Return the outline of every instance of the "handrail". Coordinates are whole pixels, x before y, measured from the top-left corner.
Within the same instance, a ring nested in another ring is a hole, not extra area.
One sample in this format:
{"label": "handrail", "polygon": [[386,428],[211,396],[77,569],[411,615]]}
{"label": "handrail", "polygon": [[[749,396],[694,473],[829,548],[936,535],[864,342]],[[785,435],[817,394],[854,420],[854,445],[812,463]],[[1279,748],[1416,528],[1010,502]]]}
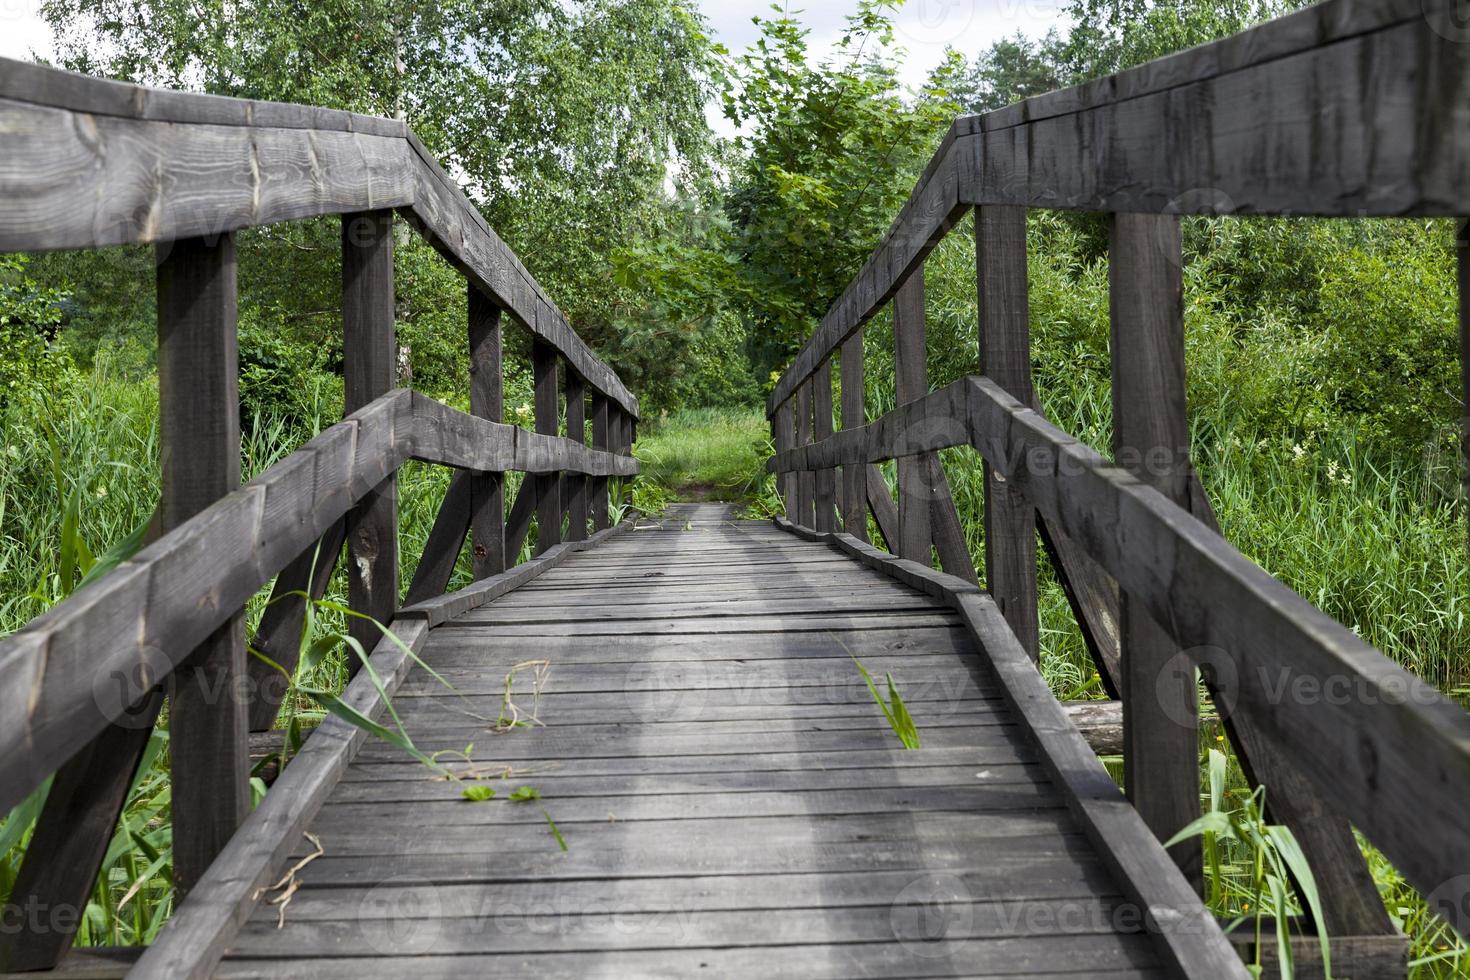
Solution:
{"label": "handrail", "polygon": [[[891,552],[927,568],[936,553],[946,574],[973,581],[976,575],[937,451],[969,443],[985,458],[984,581],[1006,623],[1032,658],[1038,657],[1037,538],[1044,544],[1104,684],[1125,709],[1125,776],[1129,798],[1161,841],[1198,815],[1197,668],[1249,778],[1267,787],[1273,819],[1292,828],[1314,871],[1325,908],[1319,927],[1367,975],[1403,967],[1403,938],[1389,920],[1352,830],[1356,825],[1464,935],[1470,935],[1470,852],[1457,829],[1470,785],[1470,715],[1262,571],[1224,541],[1190,458],[1185,403],[1180,214],[1450,216],[1470,214],[1470,49],[1450,0],[1330,0],[1249,31],[1104,78],[953,123],[886,235],[792,359],[767,401],[776,450],[770,462],[793,527],[866,541],[870,515]],[[1107,212],[1115,465],[1040,418],[1031,378],[1026,232],[1029,207]],[[975,219],[981,376],[929,392],[924,343],[924,262],[934,247],[971,211]],[[863,324],[892,302],[897,408],[870,422],[863,405]],[[841,430],[831,434],[832,364],[841,356]],[[1182,872],[1199,879],[1198,842],[1170,849]],[[875,462],[898,459],[898,504]],[[1461,282],[1470,282],[1470,251],[1461,250]]]}
{"label": "handrail", "polygon": [[612,371],[580,339],[524,266],[402,122],[310,107],[150,89],[0,58],[0,127],[6,134],[6,152],[0,159],[0,252],[79,249],[209,236],[282,221],[390,208],[401,211],[451,263],[531,332],[553,346],[592,387],[637,419],[639,403]]}
{"label": "handrail", "polygon": [[[168,682],[170,705],[174,885],[181,900],[211,870],[250,810],[245,732],[271,726],[297,659],[307,597],[321,597],[346,543],[352,640],[366,649],[390,620],[421,641],[469,535],[477,590],[452,600],[463,605],[519,582],[606,532],[610,523],[609,478],[639,472],[631,451],[639,404],[614,372],[585,345],[524,266],[403,123],[331,110],[152,90],[0,58],[0,251],[79,249],[142,243],[157,244],[162,495],[150,546],[0,642],[0,813],[54,776],[9,902],[45,914],[0,939],[0,972],[54,967],[76,927],[42,919],[86,902]],[[240,487],[235,230],[324,214],[342,216],[344,388],[349,417]],[[395,210],[466,276],[471,415],[395,386],[393,215]],[[409,587],[410,608],[400,610],[395,473],[411,458],[456,468]],[[506,312],[530,332],[535,394],[535,433],[503,424],[501,318]],[[273,578],[272,596],[251,644],[270,660],[247,658],[242,609]],[[328,743],[288,786],[327,776],[345,757]],[[285,844],[283,836],[240,845],[263,870]],[[537,561],[510,572],[535,516]],[[505,508],[505,472],[528,473],[513,506]],[[270,807],[306,820],[316,796]],[[266,836],[291,829],[271,822]]]}
{"label": "handrail", "polygon": [[974,205],[997,205],[1163,214],[1282,214],[1332,216],[1457,216],[1470,214],[1470,127],[1462,122],[1470,101],[1470,45],[1455,42],[1453,0],[1328,0],[1242,33],[1097,80],[954,122],[885,237],[783,373],[767,401],[771,418],[829,355],[889,301],[956,221]]}

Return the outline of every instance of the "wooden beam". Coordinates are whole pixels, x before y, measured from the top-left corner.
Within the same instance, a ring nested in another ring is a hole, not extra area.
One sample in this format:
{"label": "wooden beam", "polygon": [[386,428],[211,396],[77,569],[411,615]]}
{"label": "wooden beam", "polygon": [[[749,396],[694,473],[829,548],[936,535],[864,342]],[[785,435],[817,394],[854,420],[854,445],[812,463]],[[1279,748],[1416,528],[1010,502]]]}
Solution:
{"label": "wooden beam", "polygon": [[[1180,506],[1188,505],[1189,437],[1185,400],[1182,286],[1182,248],[1177,217],[1118,213],[1112,217],[1110,240],[1110,289],[1114,456],[1121,467]],[[1120,596],[1125,749],[1124,758],[1125,787],[1131,801],[1160,840],[1167,840],[1199,816],[1199,763],[1197,681],[1194,666],[1148,612],[1125,591]],[[1171,848],[1173,856],[1195,887],[1202,887],[1201,847],[1197,837]]]}
{"label": "wooden beam", "polygon": [[[975,218],[979,323],[978,332],[981,371],[1024,404],[1035,403],[1031,372],[1026,224],[1026,208],[987,206],[976,209]],[[1039,622],[1037,605],[1036,534],[1034,509],[986,463],[984,471],[984,497],[986,586],[1022,647],[1033,660],[1039,660]]]}
{"label": "wooden beam", "polygon": [[[840,358],[841,408],[843,429],[860,428],[866,424],[863,333],[859,330],[842,345]],[[867,524],[867,504],[868,494],[866,465],[848,464],[841,467],[843,485],[842,506],[842,526],[844,531],[865,542],[869,540]]]}
{"label": "wooden beam", "polygon": [[[807,382],[798,389],[796,397],[796,428],[795,439],[797,447],[805,447],[813,442],[813,421],[811,384]],[[815,473],[805,470],[798,473],[796,479],[798,519],[797,523],[806,527],[815,527]]]}
{"label": "wooden beam", "polygon": [[[294,672],[298,659],[307,603],[298,593],[305,593],[315,600],[324,595],[339,559],[345,539],[345,522],[337,521],[320,539],[309,546],[278,574],[250,647],[288,672]],[[249,727],[251,732],[268,731],[273,725],[290,683],[277,669],[258,657],[249,656],[246,663],[250,694]]]}
{"label": "wooden beam", "polygon": [[[1457,257],[1461,365],[1462,425],[1461,457],[1462,461],[1462,487],[1466,502],[1470,505],[1470,218],[1457,223],[1456,251]],[[1470,508],[1467,508],[1467,532],[1470,532]]]}
{"label": "wooden beam", "polygon": [[[468,286],[467,305],[471,411],[473,415],[499,424],[503,419],[502,311],[495,303],[471,282]],[[505,547],[504,473],[495,471],[475,472],[470,479],[470,533],[474,576],[477,580],[502,572],[507,566]]]}
{"label": "wooden beam", "polygon": [[[563,503],[567,514],[567,541],[586,541],[588,520],[587,501],[587,479],[574,473],[566,473],[562,482],[564,497]],[[577,443],[586,443],[586,397],[587,387],[583,379],[573,370],[566,371],[566,410],[567,438]]]}
{"label": "wooden beam", "polygon": [[[594,532],[603,530],[610,525],[608,492],[608,480],[604,477],[594,477],[589,480],[589,504],[591,512]],[[592,444],[595,449],[607,450],[610,444],[609,409],[608,398],[595,392],[592,396]]]}
{"label": "wooden beam", "polygon": [[472,514],[472,488],[475,475],[461,470],[452,476],[416,567],[404,600],[404,604],[412,604],[445,593],[464,545]]}
{"label": "wooden beam", "polygon": [[[824,362],[814,375],[812,385],[813,439],[819,441],[833,435],[833,396],[831,364],[830,360]],[[820,531],[836,531],[836,474],[833,468],[823,468],[814,472],[814,528]]]}
{"label": "wooden beam", "polygon": [[[157,276],[159,333],[160,447],[162,467],[160,526],[165,531],[176,528],[240,486],[240,450],[235,242],[227,235],[212,240],[191,239],[160,246]],[[248,699],[242,612],[237,610],[173,672],[169,689],[169,712],[173,829],[173,882],[182,898],[233,834],[251,806],[248,779]]]}
{"label": "wooden beam", "polygon": [[[928,395],[924,278],[921,268],[905,281],[894,300],[895,372],[896,404],[902,406]],[[927,566],[932,564],[931,504],[934,489],[929,480],[930,472],[923,457],[906,452],[898,461],[899,556]]]}
{"label": "wooden beam", "polygon": [[[535,424],[537,434],[555,436],[559,433],[560,415],[560,397],[558,387],[558,360],[555,347],[535,339],[532,350]],[[540,555],[561,542],[561,529],[563,513],[559,490],[560,478],[555,472],[533,476],[536,497],[537,535],[535,554]]]}
{"label": "wooden beam", "polygon": [[1359,828],[1420,891],[1437,893],[1457,930],[1470,933],[1470,924],[1452,910],[1470,907],[1470,884],[1456,870],[1470,865],[1470,841],[1453,831],[1463,821],[1463,799],[1470,790],[1470,717],[1459,705],[1399,666],[1255,565],[1199,520],[1012,399],[986,378],[971,379],[971,422],[976,448],[1020,487],[1039,511],[1080,545],[1168,631],[1193,661],[1206,663],[1237,720],[1246,722],[1308,780],[1324,804]]}
{"label": "wooden beam", "polygon": [[[773,444],[776,456],[796,446],[796,427],[795,406],[791,400],[781,405],[771,420],[774,429]],[[778,491],[782,498],[787,519],[793,523],[800,523],[799,519],[800,515],[798,474],[793,471],[776,471]]]}
{"label": "wooden beam", "polygon": [[[349,415],[395,387],[398,349],[395,335],[392,211],[376,211],[345,215],[342,221],[342,258],[345,403]],[[390,622],[399,600],[397,486],[391,474],[348,515],[347,528],[349,606],[381,624]],[[373,623],[355,618],[348,623],[348,633],[365,651],[373,649],[380,635]],[[354,672],[360,665],[355,657],[349,657],[349,672]]]}

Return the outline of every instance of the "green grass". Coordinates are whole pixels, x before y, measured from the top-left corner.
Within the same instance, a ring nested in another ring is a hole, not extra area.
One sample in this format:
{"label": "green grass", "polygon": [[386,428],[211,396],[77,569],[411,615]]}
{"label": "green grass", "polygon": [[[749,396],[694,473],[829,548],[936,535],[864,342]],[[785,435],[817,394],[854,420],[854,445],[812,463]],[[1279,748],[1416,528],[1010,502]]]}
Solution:
{"label": "green grass", "polygon": [[642,478],[666,487],[675,500],[752,502],[759,496],[766,481],[763,462],[770,453],[770,429],[762,411],[756,408],[688,409],[647,421],[634,450],[642,465]]}

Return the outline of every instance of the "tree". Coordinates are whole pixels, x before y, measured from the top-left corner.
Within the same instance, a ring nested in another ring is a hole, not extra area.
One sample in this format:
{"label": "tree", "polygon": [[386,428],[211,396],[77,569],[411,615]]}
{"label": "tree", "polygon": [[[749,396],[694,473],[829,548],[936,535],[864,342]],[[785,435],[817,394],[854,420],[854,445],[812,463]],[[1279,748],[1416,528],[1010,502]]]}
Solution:
{"label": "tree", "polygon": [[961,58],[956,66],[941,66],[939,82],[949,88],[954,99],[966,112],[977,113],[990,111],[1063,87],[1063,60],[1065,41],[1052,29],[1041,40],[1035,40],[1018,31],[1015,35],[997,41],[969,66]]}
{"label": "tree", "polygon": [[[405,118],[556,300],[585,340],[615,350],[617,310],[637,300],[611,280],[608,256],[614,246],[657,234],[665,218],[665,182],[694,186],[711,182],[711,144],[703,108],[715,90],[719,64],[700,17],[680,0],[434,0],[409,4],[378,0],[207,0],[47,0],[42,9],[53,27],[60,62],[73,70],[232,96],[300,102]],[[260,246],[280,248],[279,263],[265,264],[294,289],[301,281],[302,250],[322,243],[282,228],[277,241],[257,236]],[[316,271],[331,275],[330,249],[324,250]],[[452,303],[447,296],[421,297],[416,306]]]}

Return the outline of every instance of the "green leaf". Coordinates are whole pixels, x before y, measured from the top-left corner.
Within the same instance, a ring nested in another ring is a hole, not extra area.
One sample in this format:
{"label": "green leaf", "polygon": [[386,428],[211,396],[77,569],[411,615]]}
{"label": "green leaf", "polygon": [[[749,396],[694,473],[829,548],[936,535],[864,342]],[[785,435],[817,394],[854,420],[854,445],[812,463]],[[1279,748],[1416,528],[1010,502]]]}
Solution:
{"label": "green leaf", "polygon": [[466,800],[476,802],[487,801],[493,798],[496,794],[495,788],[482,784],[474,784],[465,787],[462,791],[462,797]]}
{"label": "green leaf", "polygon": [[1310,910],[1313,921],[1318,924],[1318,935],[1325,977],[1331,979],[1330,958],[1330,939],[1326,929],[1321,925],[1325,920],[1318,887],[1310,865],[1298,842],[1288,827],[1272,825],[1267,828],[1267,835],[1279,855],[1289,869],[1303,900]]}
{"label": "green leaf", "polygon": [[542,812],[550,829],[553,836],[562,852],[568,852],[568,847],[566,842],[555,823],[547,811],[543,808]]}
{"label": "green leaf", "polygon": [[539,799],[541,795],[538,789],[528,785],[522,785],[511,793],[508,798],[513,801],[518,802],[525,802]]}
{"label": "green leaf", "polygon": [[1201,816],[1184,827],[1166,842],[1164,846],[1168,848],[1183,841],[1209,833],[1213,833],[1223,838],[1232,839],[1236,836],[1234,828],[1227,814],[1215,811]]}
{"label": "green leaf", "polygon": [[93,563],[77,586],[78,590],[99,579],[121,563],[133,557],[144,546],[151,523],[151,518],[137,525],[128,535],[111,546]]}

